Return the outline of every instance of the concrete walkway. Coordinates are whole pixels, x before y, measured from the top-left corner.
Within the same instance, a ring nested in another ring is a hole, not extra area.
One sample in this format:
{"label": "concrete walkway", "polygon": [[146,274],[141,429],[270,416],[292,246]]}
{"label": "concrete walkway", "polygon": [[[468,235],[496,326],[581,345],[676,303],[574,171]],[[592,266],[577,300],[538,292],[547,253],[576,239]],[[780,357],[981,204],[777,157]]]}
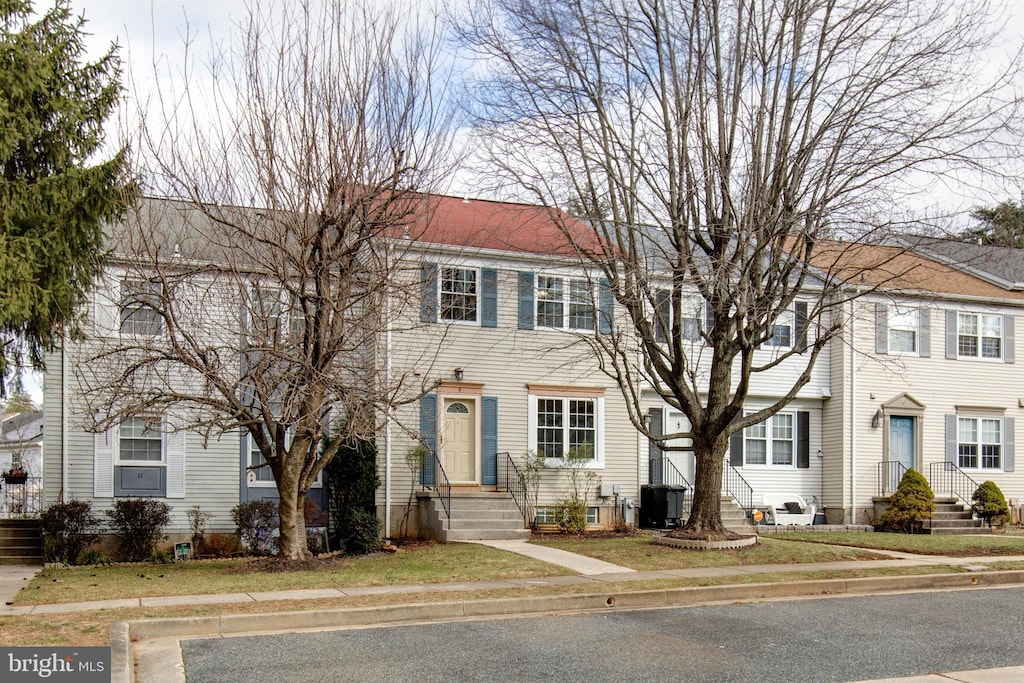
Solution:
{"label": "concrete walkway", "polygon": [[635,573],[635,570],[563,550],[541,545],[533,544],[525,540],[479,540],[470,542],[510,552],[567,568],[575,573],[587,576],[604,574]]}
{"label": "concrete walkway", "polygon": [[[31,579],[35,577],[42,568],[41,566],[21,565],[0,565],[0,600],[8,610],[21,589],[26,586]],[[4,608],[0,608],[1,613]]]}

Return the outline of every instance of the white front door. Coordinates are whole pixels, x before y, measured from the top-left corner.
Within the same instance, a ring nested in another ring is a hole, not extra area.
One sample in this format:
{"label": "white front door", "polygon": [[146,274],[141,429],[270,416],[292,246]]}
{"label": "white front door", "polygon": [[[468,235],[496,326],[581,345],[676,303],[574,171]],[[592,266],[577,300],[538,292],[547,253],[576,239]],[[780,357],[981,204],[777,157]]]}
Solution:
{"label": "white front door", "polygon": [[475,402],[470,400],[445,399],[442,465],[451,483],[478,483],[476,461],[476,427]]}

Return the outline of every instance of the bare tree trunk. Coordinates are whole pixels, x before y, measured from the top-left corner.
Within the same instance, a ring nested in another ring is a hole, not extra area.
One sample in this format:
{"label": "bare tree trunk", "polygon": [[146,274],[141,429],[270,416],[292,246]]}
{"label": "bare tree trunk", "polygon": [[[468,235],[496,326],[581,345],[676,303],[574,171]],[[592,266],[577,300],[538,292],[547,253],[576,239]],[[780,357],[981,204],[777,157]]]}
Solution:
{"label": "bare tree trunk", "polygon": [[286,477],[279,487],[280,492],[279,511],[280,524],[279,529],[279,557],[289,560],[296,560],[308,558],[311,554],[308,549],[304,513],[304,506],[305,496],[298,491],[298,476],[292,481],[288,481],[293,477]]}
{"label": "bare tree trunk", "polygon": [[721,518],[721,501],[723,465],[728,443],[728,438],[712,438],[708,443],[699,445],[695,438],[695,476],[693,497],[690,514],[687,522],[682,528],[667,535],[676,537],[710,539],[733,536],[725,527]]}

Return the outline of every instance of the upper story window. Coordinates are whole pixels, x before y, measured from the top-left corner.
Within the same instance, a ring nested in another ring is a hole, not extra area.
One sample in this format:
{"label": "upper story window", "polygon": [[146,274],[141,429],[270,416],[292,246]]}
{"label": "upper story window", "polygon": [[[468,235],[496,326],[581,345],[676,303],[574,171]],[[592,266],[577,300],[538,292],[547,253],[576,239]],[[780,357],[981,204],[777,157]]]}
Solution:
{"label": "upper story window", "polygon": [[888,329],[888,349],[890,353],[918,353],[918,335],[920,316],[920,308],[894,305],[889,308]]}
{"label": "upper story window", "polygon": [[771,326],[771,336],[761,344],[765,347],[775,347],[788,348],[793,346],[794,330],[794,318],[792,310],[785,310],[773,322]]}
{"label": "upper story window", "polygon": [[134,463],[145,462],[163,462],[163,443],[159,421],[154,418],[137,417],[128,419],[121,425],[120,432],[118,457],[121,462],[130,462]]}
{"label": "upper story window", "polygon": [[160,334],[163,328],[163,319],[159,311],[162,292],[162,283],[143,280],[127,280],[122,283],[120,314],[120,331],[121,335],[146,336],[155,336]]}
{"label": "upper story window", "polygon": [[466,322],[478,322],[478,271],[474,269],[449,267],[442,267],[440,275],[440,286],[439,313],[441,321]]}
{"label": "upper story window", "polygon": [[744,431],[743,453],[745,465],[761,465],[794,466],[794,446],[795,440],[794,413],[778,413],[765,421],[748,427]]}
{"label": "upper story window", "polygon": [[[704,323],[705,307],[703,298],[698,293],[680,294],[680,315],[679,328],[682,339],[693,342],[701,340],[702,327]],[[659,290],[656,294],[656,302],[658,313],[654,320],[654,330],[656,342],[666,342],[672,328],[673,311],[670,292],[666,290]]]}
{"label": "upper story window", "polygon": [[595,327],[595,315],[593,293],[590,282],[586,279],[539,275],[536,281],[536,326],[543,327],[594,331]]}
{"label": "upper story window", "polygon": [[959,312],[957,318],[957,351],[959,357],[994,359],[1002,359],[1003,351],[1003,319],[1001,315],[990,315]]}
{"label": "upper story window", "polygon": [[958,466],[965,469],[1002,469],[1002,420],[997,418],[958,417],[957,422],[957,446]]}

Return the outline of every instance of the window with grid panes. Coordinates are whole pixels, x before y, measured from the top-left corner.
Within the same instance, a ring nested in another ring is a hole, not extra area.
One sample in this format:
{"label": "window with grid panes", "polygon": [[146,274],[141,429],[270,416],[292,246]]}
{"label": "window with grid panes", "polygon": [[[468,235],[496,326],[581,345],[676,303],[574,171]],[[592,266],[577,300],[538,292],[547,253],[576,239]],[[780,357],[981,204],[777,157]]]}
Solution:
{"label": "window with grid panes", "polygon": [[478,273],[476,269],[445,267],[441,269],[440,288],[440,316],[442,321],[463,322],[476,322],[478,318]]}

